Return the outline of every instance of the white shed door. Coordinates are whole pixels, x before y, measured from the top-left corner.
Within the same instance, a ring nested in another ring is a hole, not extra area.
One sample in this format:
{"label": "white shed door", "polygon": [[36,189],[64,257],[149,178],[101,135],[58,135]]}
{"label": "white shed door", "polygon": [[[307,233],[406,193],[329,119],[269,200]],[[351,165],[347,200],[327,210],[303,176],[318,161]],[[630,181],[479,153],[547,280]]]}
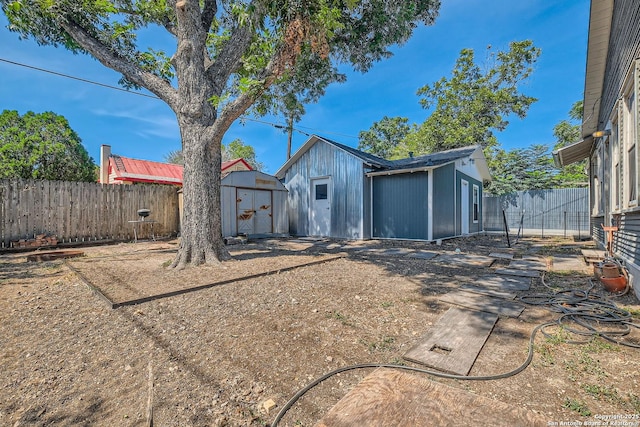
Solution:
{"label": "white shed door", "polygon": [[469,221],[470,217],[469,212],[469,183],[465,180],[461,180],[461,208],[460,212],[461,218],[461,234],[465,235],[469,234]]}
{"label": "white shed door", "polygon": [[271,191],[246,189],[237,189],[237,218],[238,234],[264,234],[272,232],[272,212]]}
{"label": "white shed door", "polygon": [[331,182],[329,178],[323,178],[321,179],[313,179],[311,182],[311,200],[310,221],[310,234],[313,236],[330,236],[331,228]]}

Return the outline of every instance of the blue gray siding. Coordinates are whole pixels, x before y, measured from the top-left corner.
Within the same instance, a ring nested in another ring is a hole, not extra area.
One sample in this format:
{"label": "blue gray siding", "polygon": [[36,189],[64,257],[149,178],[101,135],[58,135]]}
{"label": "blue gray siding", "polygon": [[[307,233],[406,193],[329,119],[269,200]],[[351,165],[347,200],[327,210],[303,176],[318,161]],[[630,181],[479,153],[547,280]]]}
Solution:
{"label": "blue gray siding", "polygon": [[455,228],[455,224],[453,212],[455,212],[455,165],[451,163],[433,171],[433,238],[436,239],[451,237],[456,235]]}
{"label": "blue gray siding", "polygon": [[[608,120],[620,93],[625,77],[635,58],[640,57],[640,31],[638,31],[638,22],[640,22],[640,3],[636,0],[616,0],[613,12],[604,85],[600,105],[598,129],[603,129]],[[592,106],[585,105],[585,111]]]}
{"label": "blue gray siding", "polygon": [[428,172],[406,174],[373,176],[373,237],[390,238],[421,239],[428,240]]}
{"label": "blue gray siding", "polygon": [[350,238],[363,238],[364,196],[364,170],[362,161],[343,151],[326,143],[320,141],[315,144],[294,163],[286,172],[284,184],[289,191],[288,213],[290,224],[290,233],[294,235],[309,235],[310,186],[312,178],[331,177],[331,237]]}
{"label": "blue gray siding", "polygon": [[[616,102],[620,96],[625,79],[636,58],[640,57],[640,3],[635,0],[616,0],[614,4],[605,75],[600,104],[598,129],[604,128],[612,113]],[[640,234],[640,212],[630,210],[616,216],[619,229],[615,236],[614,253],[635,266],[640,266]],[[610,216],[610,207],[603,203],[605,210],[605,216],[595,216],[591,218],[591,231],[593,239],[603,246],[605,245],[605,236],[600,224],[606,224]],[[607,188],[603,196],[608,202],[609,192]],[[585,111],[589,107],[585,105]]]}

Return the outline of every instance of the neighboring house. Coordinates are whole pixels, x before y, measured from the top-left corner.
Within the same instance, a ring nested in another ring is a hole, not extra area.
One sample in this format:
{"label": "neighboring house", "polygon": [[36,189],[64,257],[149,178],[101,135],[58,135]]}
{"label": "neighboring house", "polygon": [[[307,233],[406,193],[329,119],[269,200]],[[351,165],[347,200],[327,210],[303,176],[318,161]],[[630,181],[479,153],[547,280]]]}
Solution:
{"label": "neighboring house", "polygon": [[606,238],[602,226],[618,227],[613,239],[613,253],[623,260],[630,273],[631,283],[640,298],[640,252],[636,249],[640,244],[640,190],[638,144],[639,134],[638,100],[640,93],[640,3],[636,0],[592,0],[591,4],[584,97],[584,113],[582,127],[582,140],[554,152],[554,158],[559,167],[589,158],[591,222],[591,235],[601,247],[606,247]]}
{"label": "neighboring house", "polygon": [[318,136],[311,136],[304,145],[275,173],[289,191],[288,200],[289,232],[294,235],[323,236],[357,239],[379,238],[433,240],[482,232],[482,184],[491,179],[481,146],[467,147],[423,156],[391,161],[375,156]]}
{"label": "neighboring house", "polygon": [[[134,159],[112,154],[108,145],[101,145],[100,182],[105,182],[111,184],[126,184],[141,183],[164,184],[182,186],[183,172],[183,166],[175,164]],[[236,159],[221,163],[221,171],[223,177],[227,174],[233,171],[245,170],[245,171],[253,169],[244,159]]]}

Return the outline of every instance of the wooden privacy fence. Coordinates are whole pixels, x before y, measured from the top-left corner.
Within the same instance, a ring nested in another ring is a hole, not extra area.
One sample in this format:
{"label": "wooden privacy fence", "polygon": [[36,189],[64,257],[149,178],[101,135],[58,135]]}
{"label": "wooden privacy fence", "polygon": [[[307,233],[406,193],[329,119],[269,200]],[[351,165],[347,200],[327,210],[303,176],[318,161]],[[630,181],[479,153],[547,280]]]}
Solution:
{"label": "wooden privacy fence", "polygon": [[123,241],[133,239],[134,224],[129,222],[138,220],[137,210],[143,208],[150,209],[151,213],[148,219],[154,221],[152,230],[151,223],[138,227],[139,237],[148,237],[152,231],[155,236],[165,237],[177,234],[179,227],[179,218],[177,188],[170,186],[145,184],[127,185],[104,185],[97,183],[29,180],[0,180],[0,248],[11,248],[11,242],[23,239],[32,239],[40,235],[51,235],[56,237],[58,242],[74,242],[108,240]]}

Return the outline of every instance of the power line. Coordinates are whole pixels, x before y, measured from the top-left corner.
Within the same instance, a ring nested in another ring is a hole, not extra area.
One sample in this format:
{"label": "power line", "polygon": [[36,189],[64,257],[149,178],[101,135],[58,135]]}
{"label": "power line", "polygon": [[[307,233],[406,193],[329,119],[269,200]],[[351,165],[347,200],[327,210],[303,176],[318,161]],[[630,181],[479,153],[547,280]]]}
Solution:
{"label": "power line", "polygon": [[10,64],[27,68],[63,77],[95,85],[128,93],[146,97],[154,99],[161,99],[154,95],[150,95],[138,92],[131,91],[118,87],[97,82],[70,75],[49,70],[25,64],[12,61],[2,58],[0,58],[0,61],[5,62]]}
{"label": "power line", "polygon": [[[149,95],[144,93],[127,90],[119,87],[106,84],[66,74],[17,62],[9,60],[4,58],[0,58],[0,62],[3,62],[22,67],[50,74],[83,82],[86,83],[131,94],[159,100],[160,98],[154,95]],[[310,137],[310,134],[301,130],[302,129],[306,129],[314,133],[328,134],[350,138],[359,138],[354,136],[328,131],[324,131],[307,127],[300,126],[299,129],[294,127],[293,130]],[[250,121],[271,126],[277,129],[287,130],[289,128],[285,125],[279,124],[247,117],[242,117],[241,120]]]}

